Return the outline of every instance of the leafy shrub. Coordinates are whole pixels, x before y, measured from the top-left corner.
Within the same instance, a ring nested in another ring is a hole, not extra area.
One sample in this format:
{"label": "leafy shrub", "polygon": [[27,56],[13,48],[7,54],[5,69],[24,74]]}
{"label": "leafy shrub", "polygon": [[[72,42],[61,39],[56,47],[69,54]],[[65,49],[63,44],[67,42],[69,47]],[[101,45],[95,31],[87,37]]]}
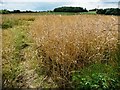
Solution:
{"label": "leafy shrub", "polygon": [[21,23],[18,19],[9,19],[5,18],[7,19],[3,19],[2,25],[2,29],[12,28],[12,27]]}
{"label": "leafy shrub", "polygon": [[2,27],[3,29],[12,28],[13,24],[11,23],[13,22],[7,21],[2,23]]}
{"label": "leafy shrub", "polygon": [[85,68],[79,72],[75,72],[72,77],[72,81],[73,81],[74,88],[78,89],[91,90],[99,90],[97,89],[102,90],[114,90],[119,88],[120,86],[120,81],[118,79],[117,73],[115,69],[114,71],[114,68],[108,65],[99,64],[95,64],[87,68]]}

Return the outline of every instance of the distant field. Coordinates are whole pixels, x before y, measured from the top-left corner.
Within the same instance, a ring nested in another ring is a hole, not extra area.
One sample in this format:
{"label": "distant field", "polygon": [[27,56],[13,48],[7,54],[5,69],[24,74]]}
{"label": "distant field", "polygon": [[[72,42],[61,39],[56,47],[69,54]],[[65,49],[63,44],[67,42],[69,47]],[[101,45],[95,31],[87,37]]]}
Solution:
{"label": "distant field", "polygon": [[91,14],[96,15],[96,11],[91,11],[87,12],[80,13],[82,14],[87,14],[91,15],[93,15]]}
{"label": "distant field", "polygon": [[[120,54],[118,46],[118,17],[116,16],[112,16],[98,15],[94,12],[90,12],[88,16],[87,13],[81,13],[82,15],[67,13],[55,13],[55,15],[50,13],[24,14],[13,14],[3,15],[2,28],[3,28],[2,33],[3,38],[2,42],[3,46],[2,55],[3,61],[2,59],[3,79],[3,87],[22,88],[35,88],[39,87],[46,88],[55,88],[62,87],[67,88],[65,87],[74,88],[91,88],[96,89],[103,88],[101,89],[118,88],[120,86],[118,77],[120,76],[119,70],[120,64],[119,60],[120,60],[119,54]],[[90,14],[95,14],[91,16]]]}
{"label": "distant field", "polygon": [[72,12],[41,12],[38,14],[44,14],[42,15],[46,14],[50,14],[51,15],[52,14],[57,15],[61,14],[62,15],[74,15],[87,14],[94,14],[95,16],[96,12],[97,11],[90,11],[88,12],[80,12],[76,13]]}
{"label": "distant field", "polygon": [[42,12],[30,13],[15,13],[17,14],[21,14],[24,15],[22,14],[28,15],[32,15],[30,14],[35,15],[78,15],[85,14],[92,15],[96,15],[96,11],[91,11],[87,12],[80,12],[76,13],[72,12]]}

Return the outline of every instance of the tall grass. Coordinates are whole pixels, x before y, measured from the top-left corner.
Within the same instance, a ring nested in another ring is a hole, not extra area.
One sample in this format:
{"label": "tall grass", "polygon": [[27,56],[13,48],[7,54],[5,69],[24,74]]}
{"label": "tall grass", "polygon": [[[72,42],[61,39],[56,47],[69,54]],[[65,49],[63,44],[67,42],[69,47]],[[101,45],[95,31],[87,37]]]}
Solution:
{"label": "tall grass", "polygon": [[[88,15],[73,15],[69,16],[65,15],[50,15],[34,16],[21,14],[21,15],[16,14],[16,15],[13,14],[9,15],[3,15],[3,23],[9,23],[13,27],[8,27],[3,29],[3,42],[2,55],[3,83],[3,87],[22,88],[34,88],[41,87],[45,88],[66,87],[74,87],[74,83],[73,76],[75,81],[81,82],[79,81],[84,78],[89,81],[82,82],[82,85],[86,87],[86,82],[95,82],[90,84],[96,86],[101,86],[102,85],[96,84],[96,79],[99,81],[103,79],[103,83],[105,87],[111,86],[107,83],[111,81],[108,81],[113,79],[117,72],[113,70],[119,70],[119,52],[117,43],[118,41],[118,24],[117,17],[115,16]],[[80,79],[76,79],[74,78],[80,76]],[[80,72],[82,74],[76,74],[76,72]],[[15,22],[19,22],[16,25]],[[92,76],[93,80],[90,80]]]}
{"label": "tall grass", "polygon": [[50,15],[48,16],[40,16],[36,19],[31,28],[31,33],[35,40],[37,44],[37,51],[38,57],[41,62],[41,64],[40,65],[44,72],[47,76],[52,78],[53,81],[57,83],[59,87],[70,87],[71,85],[71,73],[74,71],[79,70],[91,64],[98,63],[110,64],[114,65],[114,60],[111,56],[113,55],[117,48],[118,33],[118,29],[116,25],[118,23],[117,21],[117,17],[112,16],[86,15],[63,16],[59,15]]}
{"label": "tall grass", "polygon": [[[29,39],[28,41],[27,32],[29,22],[27,21],[34,21],[30,19],[34,17],[21,16],[17,15],[4,15],[3,17],[3,21],[2,25],[5,26],[3,25],[8,25],[3,28],[4,30],[2,32],[2,38],[3,36],[2,41],[3,46],[2,49],[2,87],[5,88],[16,88],[27,87],[25,79],[25,69],[26,69],[23,65],[23,61],[24,61],[29,58],[25,58],[28,56],[24,54],[28,52],[26,51],[24,51],[28,48],[30,41]],[[5,22],[8,21],[10,22]],[[13,27],[10,27],[11,26]]]}
{"label": "tall grass", "polygon": [[16,15],[16,17],[13,13],[13,15],[3,15],[2,18],[2,22],[0,26],[3,28],[1,29],[6,29],[11,28],[18,25],[24,25],[25,23],[25,21],[33,21],[36,19],[33,17],[24,15],[20,16],[21,15]]}

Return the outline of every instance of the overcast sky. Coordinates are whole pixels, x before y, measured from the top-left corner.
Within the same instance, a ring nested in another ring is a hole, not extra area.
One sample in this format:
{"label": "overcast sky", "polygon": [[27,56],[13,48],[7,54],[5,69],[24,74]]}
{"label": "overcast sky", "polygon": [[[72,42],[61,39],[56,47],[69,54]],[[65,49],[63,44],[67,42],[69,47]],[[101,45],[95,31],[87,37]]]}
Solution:
{"label": "overcast sky", "polygon": [[39,11],[52,10],[57,7],[66,6],[74,6],[86,8],[89,10],[89,9],[98,8],[118,8],[118,3],[120,0],[0,0],[0,9],[16,10],[32,10]]}

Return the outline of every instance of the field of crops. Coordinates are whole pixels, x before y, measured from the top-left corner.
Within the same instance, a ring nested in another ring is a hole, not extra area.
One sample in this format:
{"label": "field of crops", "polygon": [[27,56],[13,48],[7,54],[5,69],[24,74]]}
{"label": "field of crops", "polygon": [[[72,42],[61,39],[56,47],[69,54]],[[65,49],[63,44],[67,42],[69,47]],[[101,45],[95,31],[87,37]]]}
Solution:
{"label": "field of crops", "polygon": [[119,23],[117,16],[93,15],[37,15],[33,14],[29,15],[21,14],[22,15],[16,14],[9,14],[7,15],[3,15],[2,28],[3,28],[2,33],[2,62],[2,69],[3,87],[22,88],[36,88],[40,87],[45,88],[60,88],[58,87],[67,88],[72,88],[89,90],[92,89],[102,89],[100,90],[109,89],[118,89],[120,86],[120,75],[119,71],[120,67],[120,61],[119,63],[120,58],[119,53],[120,55],[118,39],[119,35],[118,29]]}

